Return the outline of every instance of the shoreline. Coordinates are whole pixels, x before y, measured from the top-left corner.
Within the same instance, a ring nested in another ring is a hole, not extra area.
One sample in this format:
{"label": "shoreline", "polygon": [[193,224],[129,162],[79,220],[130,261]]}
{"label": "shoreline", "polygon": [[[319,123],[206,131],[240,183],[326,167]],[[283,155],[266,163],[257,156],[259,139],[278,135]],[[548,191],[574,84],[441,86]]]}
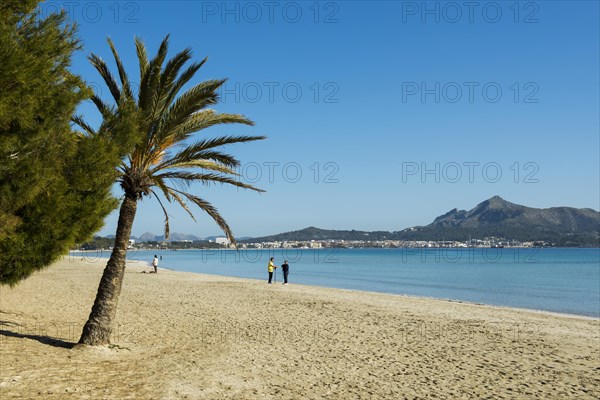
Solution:
{"label": "shoreline", "polygon": [[[412,295],[408,294],[352,289],[328,286],[311,285],[298,283],[290,283],[290,285],[329,289],[363,293],[397,296],[413,299],[419,299],[430,300],[469,305],[480,306],[518,311],[530,312],[540,314],[546,314],[558,316],[563,316],[573,318],[579,318],[596,321],[600,321],[600,316],[594,316],[582,314],[566,313],[554,311],[521,307],[496,305],[492,304],[482,303],[456,299]],[[202,272],[182,271],[174,269],[161,267],[159,265],[158,270],[170,271],[178,273],[189,273],[209,277],[221,277],[261,282],[262,278],[252,278],[238,277],[229,275],[207,274]],[[127,259],[127,266],[131,265],[138,266],[140,265],[149,268],[148,263],[144,261],[135,259]],[[109,258],[107,256],[94,259],[98,262],[107,262]]]}
{"label": "shoreline", "polygon": [[600,321],[587,318],[391,294],[300,285],[268,285],[260,280],[166,270],[158,274],[143,274],[145,263],[127,265],[113,332],[112,346],[74,347],[92,306],[104,264],[62,261],[11,288],[0,286],[0,398],[12,399],[38,397],[53,400],[88,398],[120,399],[239,399],[346,398],[395,399],[454,398],[537,399],[560,398],[595,399],[600,395],[600,378],[597,373]]}
{"label": "shoreline", "polygon": [[[569,246],[551,246],[541,247],[515,246],[493,247],[480,246],[466,247],[381,247],[382,246],[362,247],[332,246],[325,246],[327,247],[309,248],[311,247],[291,248],[289,249],[316,250],[326,250],[330,249],[351,250],[361,249],[378,250],[404,250],[408,249],[429,250],[452,249],[462,250],[483,249],[568,249],[591,249],[600,250],[600,246],[581,246],[577,247]],[[263,251],[284,250],[288,248],[280,247],[267,247],[257,248],[254,247],[250,248],[166,248],[162,249],[148,248],[136,248],[127,250],[142,251],[201,251],[205,250],[228,251],[240,251],[249,250]],[[69,250],[69,252],[104,252],[109,253],[113,250],[103,248],[94,250]]]}
{"label": "shoreline", "polygon": [[[472,306],[501,310],[519,312],[527,312],[544,315],[594,321],[600,322],[600,317],[568,313],[563,313],[545,310],[533,309],[518,307],[503,306],[490,304],[473,302],[464,300],[457,300],[446,298],[441,298],[384,292],[350,289],[327,286],[310,285],[298,283],[289,283],[289,286],[331,290],[352,293],[388,296],[400,298],[458,304]],[[268,279],[248,278],[225,275],[200,273],[188,271],[182,271],[166,268],[159,267],[159,270],[169,271],[175,273],[199,275],[206,278],[225,278],[243,282],[246,281],[254,283],[266,281]],[[280,286],[280,282],[278,282],[274,287]]]}

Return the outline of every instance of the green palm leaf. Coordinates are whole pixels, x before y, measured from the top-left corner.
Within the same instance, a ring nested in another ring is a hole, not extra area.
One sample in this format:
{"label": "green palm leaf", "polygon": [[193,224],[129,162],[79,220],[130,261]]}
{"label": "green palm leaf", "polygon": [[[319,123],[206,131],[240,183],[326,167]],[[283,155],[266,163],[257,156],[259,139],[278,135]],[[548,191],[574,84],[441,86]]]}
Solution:
{"label": "green palm leaf", "polygon": [[71,121],[83,129],[87,135],[88,136],[95,136],[97,133],[90,125],[86,123],[82,116],[78,115],[76,115],[71,117]]}
{"label": "green palm leaf", "polygon": [[99,73],[108,87],[110,91],[112,96],[117,104],[121,103],[120,102],[121,96],[121,90],[116,80],[110,71],[104,60],[98,56],[92,53],[88,58],[92,64]]}
{"label": "green palm leaf", "polygon": [[122,91],[128,98],[132,99],[133,97],[130,84],[129,79],[123,66],[120,58],[115,48],[114,44],[109,37],[107,40],[108,43],[116,63],[120,79],[122,86]]}
{"label": "green palm leaf", "polygon": [[223,217],[219,213],[217,209],[208,202],[194,195],[184,192],[172,189],[176,192],[182,195],[187,198],[208,214],[218,225],[225,234],[232,244],[236,244],[234,236],[229,226]]}

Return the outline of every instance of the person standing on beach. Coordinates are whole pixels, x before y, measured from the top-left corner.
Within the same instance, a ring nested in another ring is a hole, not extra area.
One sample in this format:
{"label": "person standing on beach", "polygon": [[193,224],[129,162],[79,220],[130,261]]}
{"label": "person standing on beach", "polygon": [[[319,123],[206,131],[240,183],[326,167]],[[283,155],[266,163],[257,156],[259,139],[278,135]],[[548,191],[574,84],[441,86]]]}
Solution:
{"label": "person standing on beach", "polygon": [[288,283],[289,265],[287,260],[285,260],[284,264],[281,265],[282,269],[283,275],[284,280],[283,285],[287,285]]}
{"label": "person standing on beach", "polygon": [[157,255],[154,255],[154,258],[152,262],[152,266],[154,269],[154,273],[157,273],[158,262],[159,262]]}
{"label": "person standing on beach", "polygon": [[272,282],[273,274],[275,270],[277,267],[274,263],[274,259],[275,258],[271,257],[268,266],[268,273],[269,277],[268,282],[270,285]]}

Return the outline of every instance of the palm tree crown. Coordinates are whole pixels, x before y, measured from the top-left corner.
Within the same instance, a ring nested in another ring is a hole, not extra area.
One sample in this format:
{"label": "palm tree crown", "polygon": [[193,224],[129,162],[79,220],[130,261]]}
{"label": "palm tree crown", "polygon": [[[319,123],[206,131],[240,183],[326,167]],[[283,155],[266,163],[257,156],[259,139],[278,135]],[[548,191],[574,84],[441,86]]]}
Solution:
{"label": "palm tree crown", "polygon": [[144,43],[136,37],[135,42],[139,67],[139,89],[136,94],[112,41],[107,39],[118,70],[119,84],[104,61],[94,53],[88,58],[103,78],[114,100],[114,104],[107,103],[95,94],[92,99],[103,117],[103,123],[97,132],[80,117],[73,117],[74,122],[81,127],[86,135],[115,135],[111,130],[115,120],[126,118],[129,122],[130,135],[135,138],[135,143],[118,168],[118,180],[127,198],[138,200],[152,194],[158,199],[165,216],[165,238],[169,237],[169,219],[160,194],[169,202],[175,201],[195,218],[185,202],[190,201],[206,212],[219,226],[231,241],[235,243],[234,235],[227,223],[210,203],[184,190],[193,182],[227,184],[262,192],[253,186],[240,182],[234,169],[240,161],[220,149],[225,145],[265,139],[265,136],[225,136],[201,139],[191,144],[187,142],[194,133],[214,125],[235,123],[253,125],[252,121],[239,114],[218,113],[208,107],[218,102],[218,90],[227,79],[209,80],[199,83],[181,94],[182,89],[205,63],[207,59],[192,63],[183,69],[191,58],[191,49],[185,49],[166,62],[169,35],[163,40],[155,57],[149,61]]}

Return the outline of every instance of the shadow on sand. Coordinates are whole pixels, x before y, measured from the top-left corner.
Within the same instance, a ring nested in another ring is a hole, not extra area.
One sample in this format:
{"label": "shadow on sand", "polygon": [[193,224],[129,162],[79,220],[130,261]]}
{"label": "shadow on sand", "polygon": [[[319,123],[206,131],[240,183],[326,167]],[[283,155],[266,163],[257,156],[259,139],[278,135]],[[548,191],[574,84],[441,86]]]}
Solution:
{"label": "shadow on sand", "polygon": [[[70,349],[74,347],[77,343],[70,342],[50,336],[46,335],[38,334],[32,334],[22,333],[18,332],[20,325],[16,323],[8,321],[0,320],[0,336],[18,338],[22,338],[34,340],[46,345],[61,348]],[[1,337],[0,341],[2,341]]]}

